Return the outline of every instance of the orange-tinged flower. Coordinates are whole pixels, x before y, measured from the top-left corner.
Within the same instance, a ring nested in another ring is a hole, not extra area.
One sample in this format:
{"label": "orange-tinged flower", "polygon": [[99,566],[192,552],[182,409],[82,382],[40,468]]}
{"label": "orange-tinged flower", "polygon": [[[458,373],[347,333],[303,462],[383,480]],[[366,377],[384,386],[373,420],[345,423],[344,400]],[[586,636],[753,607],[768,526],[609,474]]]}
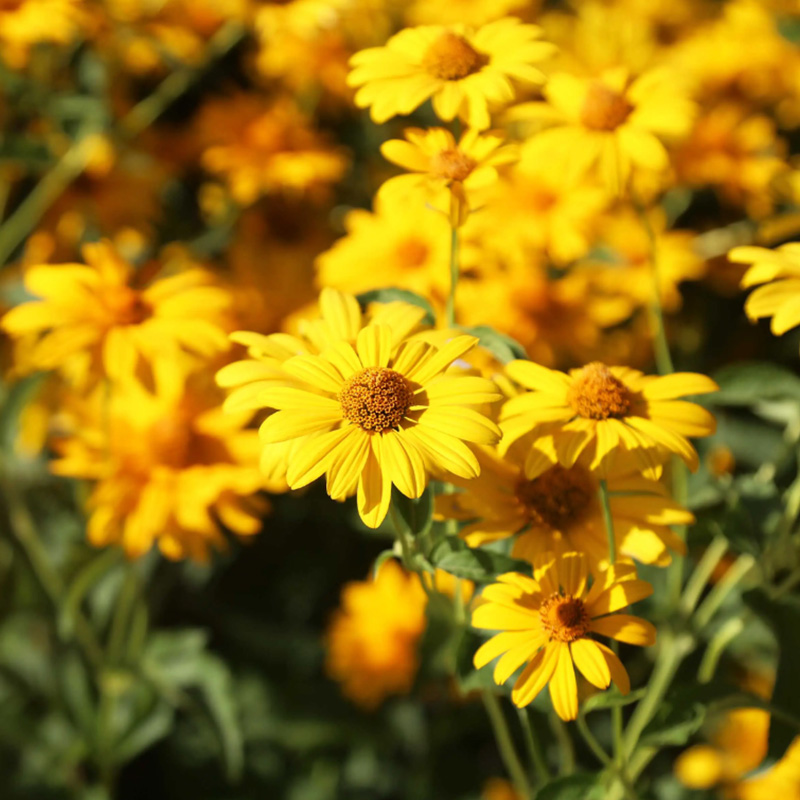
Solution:
{"label": "orange-tinged flower", "polygon": [[474,130],[467,131],[457,143],[451,132],[442,128],[425,129],[408,129],[404,132],[405,140],[390,140],[381,145],[381,151],[388,160],[410,171],[410,174],[394,177],[385,182],[379,191],[382,196],[402,196],[418,194],[434,207],[448,214],[454,225],[463,225],[470,211],[482,205],[487,190],[498,178],[497,167],[513,162],[517,157],[517,148],[513,145],[503,145],[504,134],[496,132],[481,134]]}
{"label": "orange-tinged flower", "polygon": [[619,458],[638,464],[639,469],[657,477],[658,469],[673,453],[680,456],[693,471],[698,467],[698,456],[687,436],[708,436],[715,431],[715,420],[709,412],[698,405],[677,399],[684,396],[713,392],[719,388],[709,377],[693,373],[677,373],[665,376],[649,376],[628,367],[609,367],[597,361],[567,373],[551,370],[531,362],[518,360],[510,363],[506,369],[510,377],[531,391],[506,401],[501,413],[504,448],[526,434],[535,437],[552,435],[558,462],[570,468],[591,444],[595,449],[590,468],[606,470]]}
{"label": "orange-tinged flower", "polygon": [[[453,480],[462,492],[436,497],[436,518],[458,520],[466,523],[459,533],[471,548],[514,537],[513,556],[531,561],[547,552],[561,554],[578,551],[584,553],[592,567],[608,565],[608,542],[603,511],[599,498],[599,477],[586,466],[592,459],[585,457],[568,469],[558,464],[550,438],[538,442],[535,450],[516,446],[503,457],[488,448],[478,448],[477,455],[482,467],[480,477],[472,481]],[[694,522],[694,515],[670,499],[661,483],[643,477],[635,471],[615,469],[607,478],[614,532],[619,554],[649,564],[667,566],[671,561],[670,550],[685,554],[685,544],[668,527]]]}
{"label": "orange-tinged flower", "polygon": [[83,252],[86,264],[41,265],[30,267],[24,277],[27,291],[43,299],[24,303],[10,310],[0,322],[4,330],[15,337],[34,336],[38,338],[29,351],[27,367],[31,369],[60,370],[80,384],[103,375],[116,379],[132,377],[142,359],[149,362],[174,359],[184,351],[207,359],[229,348],[225,329],[228,323],[227,313],[231,300],[229,294],[218,286],[210,273],[198,267],[145,283],[146,268],[138,271],[118,254],[108,241],[84,245]]}
{"label": "orange-tinged flower", "polygon": [[79,0],[7,0],[0,4],[0,41],[3,51],[3,60],[15,67],[21,68],[27,63],[32,47],[40,43],[48,43],[65,45],[72,41],[90,20]]}
{"label": "orange-tinged flower", "polygon": [[515,98],[514,80],[536,85],[544,81],[544,74],[535,66],[553,53],[553,46],[539,40],[541,32],[537,26],[522,24],[517,18],[504,18],[473,29],[460,24],[448,26],[434,25],[405,29],[391,38],[385,46],[366,49],[355,54],[350,61],[353,68],[347,82],[358,89],[354,102],[361,108],[370,107],[372,119],[379,124],[399,114],[409,114],[431,97],[437,117],[448,122],[458,116],[471,127],[483,130],[490,127],[490,108],[507,104]]}
{"label": "orange-tinged flower", "polygon": [[549,555],[534,562],[534,578],[517,573],[508,573],[482,591],[482,602],[473,612],[472,625],[477,628],[502,631],[479,648],[474,657],[475,668],[481,668],[499,656],[493,675],[497,684],[504,684],[522,665],[527,664],[514,685],[511,698],[518,707],[527,706],[548,683],[555,712],[564,720],[576,719],[578,712],[578,698],[575,667],[598,689],[607,689],[612,680],[623,694],[630,692],[630,680],[618,656],[608,647],[594,639],[592,635],[606,636],[632,645],[647,646],[655,644],[656,632],[651,623],[634,616],[617,613],[628,605],[652,595],[651,584],[637,579],[635,568],[630,564],[618,563],[599,573],[589,588],[586,556],[577,552],[560,556]]}
{"label": "orange-tinged flower", "polygon": [[342,589],[341,606],[333,615],[326,634],[326,672],[340,683],[344,694],[358,704],[368,709],[376,708],[388,695],[409,693],[419,666],[418,644],[426,624],[427,597],[416,575],[405,571],[396,560],[390,559],[382,564],[376,576],[370,580],[349,583]]}

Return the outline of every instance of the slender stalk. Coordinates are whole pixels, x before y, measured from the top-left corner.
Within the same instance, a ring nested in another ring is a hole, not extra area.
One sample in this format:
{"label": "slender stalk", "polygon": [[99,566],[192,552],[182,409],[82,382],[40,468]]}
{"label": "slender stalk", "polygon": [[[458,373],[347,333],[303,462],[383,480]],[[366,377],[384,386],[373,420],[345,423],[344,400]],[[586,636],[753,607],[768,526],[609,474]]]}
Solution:
{"label": "slender stalk", "polygon": [[575,771],[576,763],[575,748],[566,723],[562,720],[554,712],[549,715],[551,728],[558,744],[558,749],[560,761],[560,775],[565,776],[572,775]]}
{"label": "slender stalk", "polygon": [[[614,564],[617,559],[616,541],[610,504],[610,499],[606,479],[599,479],[599,493],[607,537],[609,556],[609,564]],[[614,757],[620,769],[624,771],[625,755],[623,745],[623,712],[621,706],[613,706],[611,710]],[[612,642],[612,648],[616,653],[617,649],[616,642]]]}
{"label": "slender stalk", "polygon": [[611,763],[611,758],[605,751],[590,729],[584,715],[580,714],[576,720],[576,727],[584,741],[603,766],[609,766]]}
{"label": "slender stalk", "polygon": [[108,664],[115,666],[119,663],[125,652],[129,629],[129,625],[139,591],[138,584],[138,579],[133,565],[127,564],[122,586],[119,593],[111,625],[107,647]]}
{"label": "slender stalk", "polygon": [[744,629],[744,621],[739,617],[735,617],[723,624],[710,641],[701,661],[698,671],[698,681],[703,684],[711,681],[714,675],[721,656],[725,649]]}
{"label": "slender stalk", "polygon": [[717,584],[711,591],[697,611],[695,617],[695,621],[698,631],[710,622],[713,616],[731,592],[750,571],[756,563],[755,557],[748,554],[741,554]]}
{"label": "slender stalk", "polygon": [[460,274],[459,261],[459,229],[451,219],[450,267],[450,289],[446,304],[445,322],[448,328],[454,328],[456,321],[456,308],[455,304],[457,287]]}
{"label": "slender stalk", "polygon": [[687,617],[691,615],[698,603],[701,595],[711,576],[728,549],[728,543],[724,536],[717,534],[707,548],[694,570],[687,583],[679,605],[680,611]]}
{"label": "slender stalk", "polygon": [[550,772],[540,743],[531,723],[527,708],[518,708],[517,711],[523,732],[528,755],[534,772],[536,785],[541,785],[550,779]]}
{"label": "slender stalk", "polygon": [[516,752],[511,734],[497,696],[485,689],[482,694],[483,702],[490,720],[499,752],[509,775],[518,792],[524,800],[532,800],[532,794],[524,768],[519,757]]}

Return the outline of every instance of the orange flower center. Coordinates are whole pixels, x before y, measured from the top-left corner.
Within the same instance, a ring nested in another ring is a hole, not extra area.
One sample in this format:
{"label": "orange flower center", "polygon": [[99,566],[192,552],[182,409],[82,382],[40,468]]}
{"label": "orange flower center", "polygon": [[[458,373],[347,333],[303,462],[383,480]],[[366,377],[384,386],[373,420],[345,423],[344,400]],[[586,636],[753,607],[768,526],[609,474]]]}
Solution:
{"label": "orange flower center", "polygon": [[579,465],[568,469],[556,465],[533,480],[523,480],[516,486],[516,496],[525,507],[530,524],[547,527],[553,530],[561,530],[580,520],[586,513],[595,495],[589,473]]}
{"label": "orange flower center", "polygon": [[599,82],[591,84],[581,111],[581,121],[584,126],[594,130],[609,131],[616,129],[624,122],[634,108],[624,96]]}
{"label": "orange flower center", "polygon": [[627,386],[612,373],[607,366],[599,362],[593,362],[584,367],[573,381],[567,393],[567,400],[571,407],[583,418],[598,420],[604,420],[610,418],[623,418],[629,413],[631,406],[631,393]]}
{"label": "orange flower center", "polygon": [[542,624],[550,639],[565,642],[571,642],[586,636],[590,625],[590,617],[583,601],[570,595],[564,595],[556,593],[544,600],[540,607],[540,616]]}
{"label": "orange flower center", "polygon": [[102,294],[102,302],[105,309],[111,318],[114,325],[138,325],[151,316],[151,309],[144,300],[140,292],[127,286],[106,287]]}
{"label": "orange flower center", "polygon": [[453,148],[439,151],[431,160],[430,170],[435,175],[450,181],[462,182],[467,179],[477,164],[475,160],[457,148]]}
{"label": "orange flower center", "polygon": [[429,248],[426,243],[415,239],[408,239],[399,243],[396,249],[396,254],[398,262],[404,267],[411,268],[417,268],[423,266],[426,262],[429,255]]}
{"label": "orange flower center", "polygon": [[19,10],[25,4],[26,0],[0,0],[0,12],[11,12]]}
{"label": "orange flower center", "polygon": [[387,368],[371,367],[353,375],[345,383],[339,395],[342,411],[346,418],[366,431],[381,432],[385,430],[397,428],[407,412],[411,404],[413,392],[406,378],[399,373]]}
{"label": "orange flower center", "polygon": [[477,72],[488,63],[488,57],[474,49],[466,39],[451,32],[445,32],[430,45],[423,58],[422,65],[433,77],[443,80],[459,80]]}

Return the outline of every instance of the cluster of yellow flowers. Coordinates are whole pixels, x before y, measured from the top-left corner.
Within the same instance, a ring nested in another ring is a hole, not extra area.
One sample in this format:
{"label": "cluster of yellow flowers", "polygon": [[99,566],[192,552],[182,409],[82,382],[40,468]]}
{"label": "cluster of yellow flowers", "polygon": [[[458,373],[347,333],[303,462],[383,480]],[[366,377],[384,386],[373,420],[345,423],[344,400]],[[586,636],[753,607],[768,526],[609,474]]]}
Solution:
{"label": "cluster of yellow flowers", "polygon": [[[245,539],[261,531],[272,494],[301,489],[322,478],[333,501],[353,499],[364,526],[379,529],[406,503],[430,494],[439,543],[517,558],[528,570],[488,575],[477,589],[437,570],[435,549],[399,531],[396,553],[370,580],[348,584],[327,634],[327,670],[352,700],[368,708],[413,686],[430,595],[450,594],[473,628],[493,634],[471,655],[478,671],[493,662],[496,685],[514,681],[511,700],[524,708],[548,686],[553,707],[564,721],[579,716],[577,671],[596,689],[632,688],[615,643],[653,646],[657,629],[624,609],[654,593],[636,563],[665,568],[688,553],[683,531],[695,518],[673,486],[700,462],[692,440],[715,433],[714,416],[690,398],[718,389],[705,374],[674,371],[665,314],[680,310],[684,281],[731,282],[714,258],[750,266],[741,279],[750,319],[770,317],[777,336],[800,324],[800,244],[765,247],[797,232],[796,216],[781,213],[800,199],[800,174],[788,157],[788,132],[800,126],[800,55],[774,22],[782,3],[732,0],[715,8],[689,0],[586,0],[567,13],[516,0],[390,3],[336,0],[109,2],[94,10],[75,0],[0,1],[2,59],[24,73],[36,46],[90,41],[106,58],[120,127],[67,142],[63,130],[48,130],[53,149],[81,175],[43,210],[16,264],[27,297],[2,315],[7,377],[49,372],[25,415],[20,451],[50,447],[52,473],[89,482],[87,537],[95,546],[118,545],[133,559],[157,546],[166,558],[205,561],[226,546],[226,532]],[[189,126],[147,137],[148,101],[136,102],[138,87],[157,80],[178,63],[186,80],[247,38],[247,79],[255,87],[202,95]],[[185,244],[159,242],[165,193],[190,183],[190,204],[207,234]],[[679,227],[693,189],[710,193],[729,227],[701,232]],[[369,110],[361,145],[389,163],[366,164],[330,131],[358,119],[350,106]],[[371,210],[351,199],[366,188]]]}

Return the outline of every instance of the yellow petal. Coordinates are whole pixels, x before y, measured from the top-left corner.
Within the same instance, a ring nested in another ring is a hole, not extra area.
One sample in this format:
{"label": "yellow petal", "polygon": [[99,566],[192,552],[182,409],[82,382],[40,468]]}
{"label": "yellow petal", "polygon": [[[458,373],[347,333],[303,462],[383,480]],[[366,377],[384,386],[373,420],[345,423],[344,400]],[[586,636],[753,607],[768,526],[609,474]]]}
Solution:
{"label": "yellow petal", "polygon": [[537,696],[550,680],[553,675],[559,655],[558,644],[550,643],[537,653],[516,681],[512,694],[512,701],[519,707],[523,707],[529,704]]}
{"label": "yellow petal", "polygon": [[608,687],[611,681],[611,674],[606,661],[595,642],[589,639],[578,639],[570,643],[570,650],[575,665],[578,669],[591,684],[600,689],[604,689]]}
{"label": "yellow petal", "polygon": [[619,614],[592,620],[590,630],[595,633],[606,636],[625,643],[641,646],[652,646],[656,640],[656,628],[646,620],[629,615]]}

